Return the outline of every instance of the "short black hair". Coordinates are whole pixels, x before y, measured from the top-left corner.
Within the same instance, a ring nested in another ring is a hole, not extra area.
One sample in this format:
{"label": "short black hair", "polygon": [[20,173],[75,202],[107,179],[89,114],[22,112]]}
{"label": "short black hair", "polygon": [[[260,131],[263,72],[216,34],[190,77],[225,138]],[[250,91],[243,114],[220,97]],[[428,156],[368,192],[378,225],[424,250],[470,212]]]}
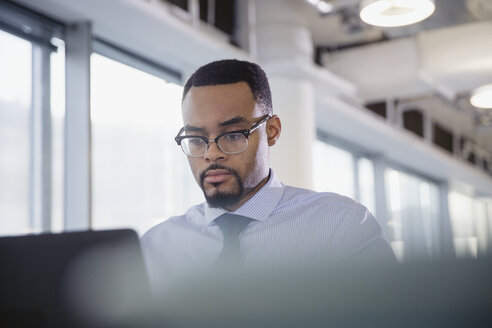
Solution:
{"label": "short black hair", "polygon": [[182,101],[183,101],[188,92],[191,87],[209,86],[216,85],[231,84],[241,82],[246,82],[251,90],[256,103],[261,106],[265,114],[273,115],[271,93],[267,77],[262,68],[257,64],[246,61],[242,61],[234,59],[226,59],[212,62],[201,67],[191,75],[184,87]]}

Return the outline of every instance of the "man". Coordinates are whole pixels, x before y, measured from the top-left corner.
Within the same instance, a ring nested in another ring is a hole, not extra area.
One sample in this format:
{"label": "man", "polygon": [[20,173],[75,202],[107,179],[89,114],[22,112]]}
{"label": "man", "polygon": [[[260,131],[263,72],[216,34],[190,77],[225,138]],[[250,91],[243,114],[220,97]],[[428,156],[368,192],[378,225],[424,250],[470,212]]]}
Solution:
{"label": "man", "polygon": [[[381,228],[366,208],[350,199],[333,193],[320,193],[283,185],[269,167],[269,147],[274,146],[280,136],[281,124],[279,117],[273,114],[270,89],[265,73],[258,65],[244,61],[224,60],[208,64],[198,69],[189,79],[184,88],[182,102],[182,114],[184,126],[175,139],[187,156],[193,175],[204,194],[206,202],[192,207],[183,215],[170,218],[151,229],[141,239],[151,278],[156,281],[198,269],[211,268],[228,256],[230,261],[234,258],[244,267],[303,261],[318,262],[330,257],[359,257],[395,259],[391,249],[383,236]],[[235,232],[227,231],[227,224],[237,224]]]}

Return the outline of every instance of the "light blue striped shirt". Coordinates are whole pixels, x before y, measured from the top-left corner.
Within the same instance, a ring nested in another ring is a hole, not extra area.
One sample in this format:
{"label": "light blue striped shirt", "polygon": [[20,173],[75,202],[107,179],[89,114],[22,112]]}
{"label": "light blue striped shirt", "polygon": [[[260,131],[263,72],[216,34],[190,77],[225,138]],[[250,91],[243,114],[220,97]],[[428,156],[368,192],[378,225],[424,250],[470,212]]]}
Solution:
{"label": "light blue striped shirt", "polygon": [[[382,229],[368,210],[363,206],[349,198],[328,192],[321,193],[283,185],[270,169],[270,179],[257,193],[237,210],[233,214],[245,216],[253,219],[240,235],[241,250],[244,267],[263,265],[282,264],[286,262],[318,262],[331,257],[361,256],[371,258],[394,259],[393,253],[383,234]],[[173,217],[155,226],[142,236],[142,247],[151,280],[158,283],[160,280],[178,276],[184,272],[192,273],[213,266],[223,247],[223,235],[214,220],[227,211],[222,209],[209,207],[206,202],[192,207],[183,215]]]}

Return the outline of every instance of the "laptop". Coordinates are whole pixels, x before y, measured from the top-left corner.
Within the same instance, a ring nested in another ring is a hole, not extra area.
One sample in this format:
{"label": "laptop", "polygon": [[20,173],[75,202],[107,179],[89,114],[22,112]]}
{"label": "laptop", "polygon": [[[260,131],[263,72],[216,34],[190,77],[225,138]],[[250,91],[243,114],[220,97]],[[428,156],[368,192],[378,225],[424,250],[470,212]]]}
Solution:
{"label": "laptop", "polygon": [[117,316],[121,319],[121,313],[130,313],[133,305],[147,302],[149,295],[149,284],[137,234],[132,230],[109,230],[107,231],[87,231],[52,234],[43,234],[0,238],[0,327],[88,327],[99,326],[106,322],[110,325],[111,318]]}

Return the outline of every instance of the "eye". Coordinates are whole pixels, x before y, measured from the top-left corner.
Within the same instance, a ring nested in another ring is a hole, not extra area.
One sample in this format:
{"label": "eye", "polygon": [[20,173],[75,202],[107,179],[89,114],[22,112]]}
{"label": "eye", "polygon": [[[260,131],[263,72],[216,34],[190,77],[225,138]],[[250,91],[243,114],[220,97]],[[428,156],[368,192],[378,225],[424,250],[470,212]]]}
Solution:
{"label": "eye", "polygon": [[202,139],[198,138],[189,138],[188,141],[191,145],[197,146],[203,144],[204,141]]}
{"label": "eye", "polygon": [[231,133],[233,134],[228,134],[223,136],[223,138],[227,141],[231,142],[240,140],[243,135],[238,133]]}

